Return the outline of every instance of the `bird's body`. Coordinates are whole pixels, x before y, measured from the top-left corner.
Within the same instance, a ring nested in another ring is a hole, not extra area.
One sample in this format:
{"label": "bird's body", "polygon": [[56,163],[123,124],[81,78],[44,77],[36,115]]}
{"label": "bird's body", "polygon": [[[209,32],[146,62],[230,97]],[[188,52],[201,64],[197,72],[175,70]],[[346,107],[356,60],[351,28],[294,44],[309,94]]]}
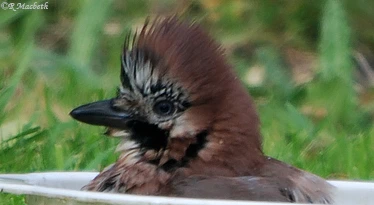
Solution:
{"label": "bird's body", "polygon": [[89,184],[84,188],[88,190],[139,194],[202,198],[236,199],[270,201],[281,201],[315,203],[330,203],[332,186],[319,177],[295,168],[277,160],[264,156],[261,145],[260,124],[253,102],[227,62],[220,47],[196,25],[186,24],[174,17],[163,20],[157,20],[151,25],[146,24],[139,35],[135,35],[133,39],[127,38],[122,56],[121,81],[118,96],[112,99],[84,105],[72,111],[72,116],[81,121],[91,124],[108,126],[108,135],[124,138],[117,150],[121,153],[117,162],[104,170]]}

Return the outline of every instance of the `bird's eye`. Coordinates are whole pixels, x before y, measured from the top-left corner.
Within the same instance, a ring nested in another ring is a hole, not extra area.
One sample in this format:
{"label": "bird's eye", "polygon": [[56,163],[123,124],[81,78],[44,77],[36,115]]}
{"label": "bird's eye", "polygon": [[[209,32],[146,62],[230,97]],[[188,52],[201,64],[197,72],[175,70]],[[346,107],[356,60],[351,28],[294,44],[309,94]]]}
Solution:
{"label": "bird's eye", "polygon": [[165,100],[163,100],[158,102],[154,105],[153,109],[155,113],[160,115],[165,116],[169,115],[174,114],[175,110],[175,107],[173,103],[169,101]]}

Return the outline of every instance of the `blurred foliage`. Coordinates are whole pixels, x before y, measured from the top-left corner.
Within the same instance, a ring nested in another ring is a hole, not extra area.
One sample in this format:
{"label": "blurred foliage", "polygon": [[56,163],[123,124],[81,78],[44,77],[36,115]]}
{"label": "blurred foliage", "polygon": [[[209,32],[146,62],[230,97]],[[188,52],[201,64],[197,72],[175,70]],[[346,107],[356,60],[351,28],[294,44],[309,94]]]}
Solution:
{"label": "blurred foliage", "polygon": [[[113,152],[118,140],[102,137],[103,129],[75,122],[67,115],[71,109],[81,104],[113,96],[119,83],[119,57],[125,33],[140,28],[147,16],[153,17],[177,14],[181,18],[196,21],[208,30],[226,49],[227,55],[255,100],[261,117],[265,153],[322,176],[331,178],[374,179],[374,131],[373,126],[374,100],[374,11],[374,1],[364,0],[353,1],[343,0],[290,1],[260,0],[213,0],[195,1],[189,0],[175,1],[169,0],[147,1],[143,0],[111,1],[92,0],[88,1],[48,1],[48,10],[0,10],[0,171],[4,173],[55,170],[99,170],[113,162],[117,155]],[[23,201],[8,195],[2,195],[2,199],[12,204],[23,204]]]}

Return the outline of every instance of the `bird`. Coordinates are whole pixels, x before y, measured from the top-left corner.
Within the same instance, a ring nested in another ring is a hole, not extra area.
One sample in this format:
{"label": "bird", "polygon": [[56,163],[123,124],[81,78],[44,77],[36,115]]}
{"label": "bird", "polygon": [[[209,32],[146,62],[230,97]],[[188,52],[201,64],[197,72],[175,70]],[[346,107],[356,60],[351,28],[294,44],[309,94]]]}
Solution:
{"label": "bird", "polygon": [[175,16],[146,20],[143,27],[136,33],[126,34],[121,58],[120,83],[115,97],[82,105],[72,110],[70,114],[74,119],[89,124],[107,127],[106,135],[122,138],[116,150],[120,154],[116,162],[105,168],[88,184],[82,189],[90,191],[160,196],[217,199],[314,203],[332,204],[334,187],[322,178],[265,155],[262,149],[262,137],[260,131],[260,121],[253,100],[227,60],[224,49],[197,23],[184,20]]}

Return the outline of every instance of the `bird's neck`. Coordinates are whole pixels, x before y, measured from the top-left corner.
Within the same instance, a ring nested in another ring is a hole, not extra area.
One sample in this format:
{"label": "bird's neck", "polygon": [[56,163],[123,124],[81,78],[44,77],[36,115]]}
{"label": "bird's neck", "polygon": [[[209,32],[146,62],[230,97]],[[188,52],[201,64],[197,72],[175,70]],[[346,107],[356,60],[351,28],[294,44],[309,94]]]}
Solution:
{"label": "bird's neck", "polygon": [[205,148],[198,153],[197,157],[191,160],[188,165],[180,170],[185,175],[197,175],[220,176],[239,176],[252,175],[258,171],[257,169],[263,166],[266,159],[262,152],[262,150],[248,143],[234,142],[230,141],[230,135],[225,135],[216,133],[215,136],[208,136],[208,142]]}
{"label": "bird's neck", "polygon": [[203,169],[200,167],[206,167],[204,174],[216,175],[235,176],[248,175],[256,172],[257,168],[262,166],[265,160],[262,150],[262,138],[260,132],[260,122],[254,104],[244,88],[240,85],[234,85],[220,105],[220,109],[214,119],[206,139],[207,141],[204,148],[198,153],[198,157],[190,163],[190,167],[196,167],[196,172]]}

